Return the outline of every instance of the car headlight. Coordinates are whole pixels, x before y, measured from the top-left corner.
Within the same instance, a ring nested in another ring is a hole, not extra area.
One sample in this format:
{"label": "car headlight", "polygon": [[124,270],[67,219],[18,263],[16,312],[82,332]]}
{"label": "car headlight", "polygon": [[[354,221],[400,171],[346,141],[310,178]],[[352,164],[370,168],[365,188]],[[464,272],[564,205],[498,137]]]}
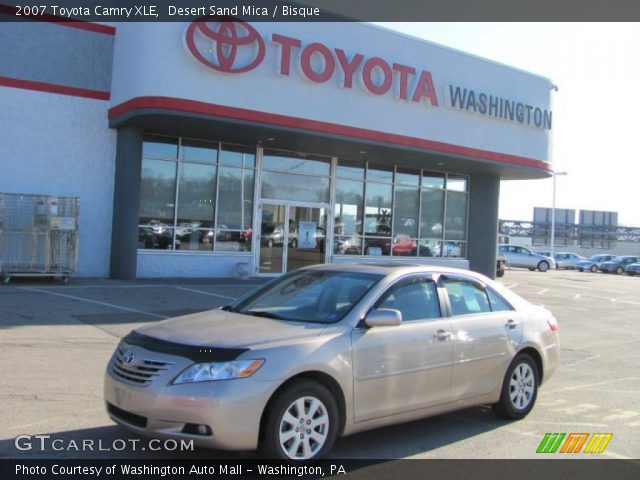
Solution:
{"label": "car headlight", "polygon": [[264,363],[264,359],[258,359],[254,360],[242,360],[226,362],[203,363],[199,363],[192,365],[179,374],[172,384],[176,384],[193,383],[207,381],[224,380],[249,377],[259,369]]}

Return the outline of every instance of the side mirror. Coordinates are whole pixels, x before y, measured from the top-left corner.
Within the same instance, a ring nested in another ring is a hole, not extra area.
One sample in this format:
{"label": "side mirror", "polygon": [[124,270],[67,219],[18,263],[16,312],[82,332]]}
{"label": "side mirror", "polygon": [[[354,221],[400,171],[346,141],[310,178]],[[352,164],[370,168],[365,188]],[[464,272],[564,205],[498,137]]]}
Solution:
{"label": "side mirror", "polygon": [[368,313],[364,320],[365,324],[369,327],[399,326],[402,322],[402,315],[400,311],[393,309],[377,309]]}

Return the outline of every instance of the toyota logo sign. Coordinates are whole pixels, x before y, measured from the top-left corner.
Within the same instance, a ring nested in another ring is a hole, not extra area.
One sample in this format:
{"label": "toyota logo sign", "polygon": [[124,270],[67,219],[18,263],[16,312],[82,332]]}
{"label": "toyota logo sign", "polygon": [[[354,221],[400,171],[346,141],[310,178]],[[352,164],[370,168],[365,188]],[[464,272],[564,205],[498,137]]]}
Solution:
{"label": "toyota logo sign", "polygon": [[264,41],[258,32],[250,25],[234,17],[213,17],[204,17],[191,23],[185,31],[184,40],[187,51],[198,61],[209,68],[226,73],[241,73],[249,71],[257,67],[265,57],[265,46]]}

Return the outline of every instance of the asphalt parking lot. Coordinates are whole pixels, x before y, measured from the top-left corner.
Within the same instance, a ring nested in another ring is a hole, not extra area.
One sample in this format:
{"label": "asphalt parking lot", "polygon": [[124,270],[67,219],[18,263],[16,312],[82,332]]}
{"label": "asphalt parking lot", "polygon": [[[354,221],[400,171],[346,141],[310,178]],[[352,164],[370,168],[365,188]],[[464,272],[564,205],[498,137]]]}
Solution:
{"label": "asphalt parking lot", "polygon": [[[546,305],[559,319],[563,358],[558,372],[541,389],[536,407],[524,421],[510,423],[496,418],[489,408],[481,407],[339,439],[331,457],[337,458],[532,458],[545,432],[612,432],[613,438],[603,456],[609,458],[640,458],[640,332],[640,278],[569,271],[531,272],[524,270],[511,270],[499,281],[531,301]],[[259,280],[240,281],[235,279],[138,281],[128,282],[72,278],[66,287],[55,282],[17,280],[0,290],[0,458],[61,458],[166,457],[168,452],[133,451],[61,451],[17,450],[13,440],[19,434],[34,435],[47,434],[70,441],[94,440],[96,444],[111,445],[114,439],[131,439],[133,435],[113,424],[103,410],[102,387],[104,368],[119,339],[137,326],[169,317],[221,306],[259,284]],[[198,450],[171,454],[183,458],[208,457],[230,457],[229,453]],[[253,453],[239,453],[240,458]]]}

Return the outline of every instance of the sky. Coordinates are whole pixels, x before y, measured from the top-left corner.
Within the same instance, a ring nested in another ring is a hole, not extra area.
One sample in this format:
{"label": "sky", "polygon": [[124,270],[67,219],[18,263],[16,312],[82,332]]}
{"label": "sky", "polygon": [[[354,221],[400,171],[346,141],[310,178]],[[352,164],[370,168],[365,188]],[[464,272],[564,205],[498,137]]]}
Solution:
{"label": "sky", "polygon": [[[558,92],[552,92],[553,127],[550,156],[555,171],[568,174],[556,177],[556,208],[617,211],[619,225],[640,227],[640,25],[631,23],[408,23],[379,23],[379,25],[547,77],[558,87]],[[552,207],[553,181],[549,179],[501,182],[499,219],[533,221],[533,207]]]}

